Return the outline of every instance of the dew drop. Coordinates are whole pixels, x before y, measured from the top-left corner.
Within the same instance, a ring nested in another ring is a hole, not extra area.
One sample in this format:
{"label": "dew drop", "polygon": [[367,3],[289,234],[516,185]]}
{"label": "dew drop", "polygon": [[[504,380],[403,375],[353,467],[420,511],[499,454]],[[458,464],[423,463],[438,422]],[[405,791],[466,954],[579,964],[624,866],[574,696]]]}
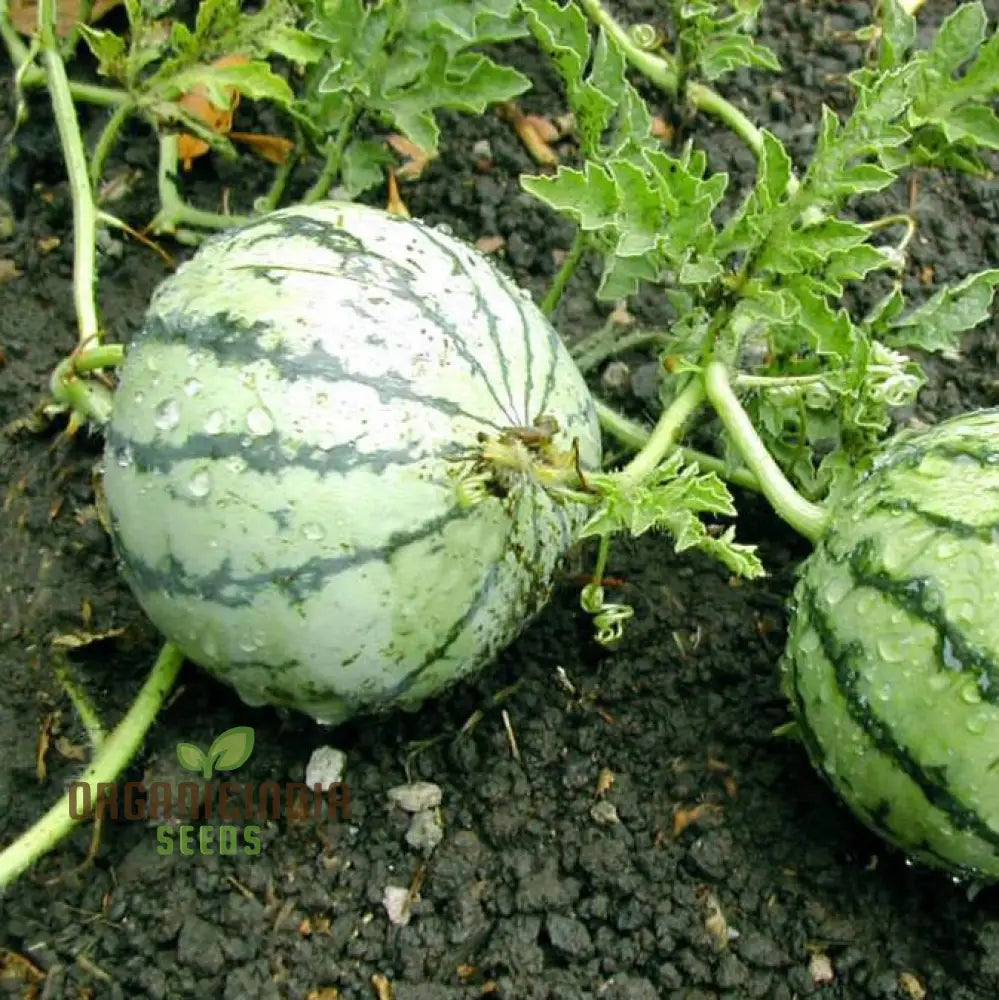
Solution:
{"label": "dew drop", "polygon": [[985,720],[982,716],[978,715],[967,719],[965,724],[968,732],[974,735],[980,735],[985,732],[986,727]]}
{"label": "dew drop", "polygon": [[944,539],[937,544],[935,551],[937,558],[944,560],[952,558],[961,550],[961,544],[959,540],[951,539]]}
{"label": "dew drop", "polygon": [[242,456],[234,455],[226,459],[225,464],[228,469],[235,474],[240,474],[245,471],[248,466],[247,462]]}
{"label": "dew drop", "polygon": [[184,383],[184,391],[187,396],[192,397],[197,395],[202,390],[202,383],[197,379],[192,377],[187,379]]}
{"label": "dew drop", "polygon": [[140,405],[144,402],[145,397],[143,392],[137,389],[133,394],[133,400],[135,404]]}
{"label": "dew drop", "polygon": [[823,596],[827,604],[831,607],[838,605],[847,595],[851,591],[853,586],[852,581],[849,577],[835,577],[830,580],[823,589]]}
{"label": "dew drop", "polygon": [[326,531],[321,525],[316,522],[308,522],[302,526],[301,531],[302,535],[308,540],[313,541],[320,541],[325,537]]}
{"label": "dew drop", "polygon": [[116,449],[115,456],[115,460],[118,466],[125,468],[129,467],[132,463],[133,457],[132,449],[130,445],[123,445]]}
{"label": "dew drop", "polygon": [[274,421],[269,412],[261,407],[254,407],[248,411],[246,419],[247,428],[251,435],[256,436],[265,436],[271,433],[274,429]]}
{"label": "dew drop", "polygon": [[254,636],[245,636],[238,642],[238,647],[242,652],[249,653],[255,653],[259,648],[259,644]]}
{"label": "dew drop", "polygon": [[982,700],[982,694],[976,682],[964,686],[961,690],[961,697],[964,702],[968,704],[979,704]]}
{"label": "dew drop", "polygon": [[437,223],[433,228],[437,231],[445,235],[449,236],[453,235],[454,231],[450,225],[446,223]]}
{"label": "dew drop", "polygon": [[226,421],[225,415],[222,410],[214,409],[206,416],[204,424],[204,429],[207,434],[213,435],[221,433],[225,427]]}
{"label": "dew drop", "polygon": [[205,497],[210,493],[212,486],[212,479],[210,474],[207,469],[200,469],[192,474],[188,482],[188,490],[191,495],[197,498],[201,498]]}
{"label": "dew drop", "polygon": [[172,398],[167,398],[156,407],[154,421],[155,425],[159,430],[168,431],[176,427],[180,420],[180,407],[177,401]]}
{"label": "dew drop", "polygon": [[876,646],[878,653],[884,661],[891,663],[899,662],[905,659],[905,651],[903,642],[896,638],[882,638],[877,640]]}

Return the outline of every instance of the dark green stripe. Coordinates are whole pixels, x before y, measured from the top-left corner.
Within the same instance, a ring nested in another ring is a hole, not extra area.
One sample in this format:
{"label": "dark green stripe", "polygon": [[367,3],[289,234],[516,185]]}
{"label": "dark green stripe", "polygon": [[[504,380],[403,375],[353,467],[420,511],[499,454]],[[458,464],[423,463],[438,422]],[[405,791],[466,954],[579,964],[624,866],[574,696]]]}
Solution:
{"label": "dark green stripe", "polygon": [[884,838],[901,846],[908,852],[921,854],[924,859],[933,858],[942,867],[953,870],[954,862],[945,857],[926,841],[914,845],[904,831],[897,831],[891,823],[892,805],[890,799],[882,798],[873,809],[866,809],[858,800],[852,784],[840,770],[834,776],[830,775],[825,765],[826,752],[810,722],[807,706],[801,694],[798,678],[799,655],[791,659],[791,700],[794,707],[794,719],[800,740],[805,747],[810,759],[833,788],[840,787],[847,793],[843,796],[852,810],[873,830],[879,832]]}
{"label": "dark green stripe", "polygon": [[[478,281],[462,260],[443,244],[432,228],[421,225],[422,232],[427,241],[451,258],[457,271],[465,278],[473,293],[476,314],[484,318],[486,323],[486,331],[496,354],[509,408],[501,404],[481,364],[468,352],[461,334],[448,324],[450,331],[461,356],[475,366],[489,387],[495,401],[513,426],[531,423],[531,415],[525,411],[518,419],[517,408],[510,381],[510,372],[502,337],[498,328],[495,314],[491,310]],[[503,291],[502,283],[496,282]],[[516,294],[511,292],[512,297],[516,300]],[[485,262],[488,268],[493,266]],[[438,324],[443,325],[438,318]]]}
{"label": "dark green stripe", "polygon": [[[956,535],[962,538],[976,538],[981,541],[990,544],[996,541],[999,533],[999,519],[982,525],[974,525],[935,511],[927,510],[916,502],[906,498],[886,497],[877,501],[869,507],[872,512],[882,510],[913,515],[928,523],[941,533]],[[999,507],[999,495],[996,500]]]}
{"label": "dark green stripe", "polygon": [[[290,213],[278,216],[263,216],[242,226],[231,234],[230,243],[241,248],[251,247],[261,242],[300,237],[328,251],[348,257],[361,255],[376,256],[357,236],[325,219],[302,213]],[[391,259],[380,257],[386,264],[395,264]]]}
{"label": "dark green stripe", "polygon": [[245,461],[248,469],[261,474],[277,474],[291,468],[306,469],[324,475],[331,473],[345,473],[363,468],[378,474],[393,466],[409,466],[433,457],[445,460],[461,457],[467,450],[453,444],[416,454],[412,450],[384,449],[370,453],[359,451],[355,442],[344,442],[327,449],[301,443],[291,455],[276,431],[264,436],[249,437],[246,433],[192,434],[176,445],[169,445],[156,439],[150,442],[141,442],[129,437],[113,424],[107,428],[106,439],[111,462],[121,460],[141,472],[170,473],[179,462],[194,460],[217,461],[236,456]]}
{"label": "dark green stripe", "polygon": [[859,543],[850,555],[848,567],[855,585],[868,587],[875,590],[916,619],[932,626],[937,637],[936,660],[942,671],[974,673],[982,700],[994,704],[999,703],[999,667],[991,657],[972,645],[961,630],[946,618],[938,583],[931,577],[914,577],[902,580],[893,579],[884,569],[880,557],[880,545],[871,537]]}
{"label": "dark green stripe", "polygon": [[958,798],[950,789],[945,767],[927,766],[918,761],[909,748],[899,743],[888,722],[879,717],[860,693],[858,680],[863,672],[867,655],[861,642],[842,643],[821,612],[815,588],[804,586],[802,590],[803,603],[809,620],[819,639],[823,654],[832,666],[835,679],[848,716],[865,734],[873,747],[892,761],[916,786],[931,805],[945,815],[956,829],[973,834],[999,852],[999,833],[988,826],[977,812]]}
{"label": "dark green stripe", "polygon": [[[316,592],[334,575],[371,562],[384,562],[401,549],[439,533],[450,522],[464,519],[474,513],[474,508],[465,509],[454,507],[444,514],[429,520],[412,529],[392,534],[384,545],[336,555],[315,556],[300,563],[273,567],[254,573],[238,575],[233,571],[231,559],[226,558],[216,570],[197,576],[189,573],[174,554],[170,553],[163,568],[150,565],[122,545],[120,554],[125,571],[138,591],[154,591],[203,600],[234,608],[251,606],[260,592],[274,586],[286,593],[290,603],[299,604]],[[115,530],[114,535],[120,538],[120,532]]]}
{"label": "dark green stripe", "polygon": [[[929,455],[940,457],[957,464],[974,464],[980,467],[990,467],[999,466],[999,449],[989,448],[980,436],[961,440],[934,441],[931,437],[921,438],[908,442],[903,440],[892,445],[891,449],[877,459],[877,463],[871,474],[882,476],[888,470],[917,467],[923,459]],[[999,422],[993,421],[992,426],[999,426]],[[932,430],[926,433],[932,436]]]}
{"label": "dark green stripe", "polygon": [[411,379],[401,372],[390,371],[380,375],[364,375],[348,371],[339,357],[326,350],[318,337],[306,353],[293,352],[283,345],[265,350],[257,339],[271,328],[265,323],[244,323],[224,310],[209,317],[178,314],[150,314],[143,329],[142,341],[172,346],[179,345],[210,354],[219,365],[240,368],[265,359],[284,381],[294,382],[303,378],[321,379],[333,388],[339,383],[361,385],[373,389],[382,404],[400,400],[434,409],[450,417],[461,416],[499,432],[504,427],[481,414],[466,410],[447,397],[430,396],[414,391]]}
{"label": "dark green stripe", "polygon": [[[438,645],[427,653],[420,665],[408,673],[390,691],[390,698],[400,698],[415,687],[425,673],[447,654],[449,649],[463,634],[469,623],[490,597],[500,573],[505,568],[502,556],[489,569],[472,602],[461,616],[456,620]],[[518,524],[511,516],[504,539],[502,551],[513,551],[517,559],[517,564],[531,576],[533,559],[525,558],[524,547],[513,547],[511,538]],[[484,658],[486,663],[499,652],[499,639],[494,639],[492,648],[487,649]],[[506,502],[510,504],[523,502],[523,498],[514,498],[512,494]],[[537,580],[532,578],[532,586],[537,586]],[[486,623],[485,628],[489,628],[491,623]]]}

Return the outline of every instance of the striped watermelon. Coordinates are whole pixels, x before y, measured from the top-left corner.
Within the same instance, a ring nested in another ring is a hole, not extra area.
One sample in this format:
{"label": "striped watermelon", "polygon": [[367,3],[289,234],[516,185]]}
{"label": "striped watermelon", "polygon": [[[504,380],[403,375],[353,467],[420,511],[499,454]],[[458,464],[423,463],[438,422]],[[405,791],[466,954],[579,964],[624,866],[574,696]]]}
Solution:
{"label": "striped watermelon", "polygon": [[797,583],[783,677],[801,735],[813,762],[863,822],[916,860],[957,873],[987,879],[999,878],[999,446],[999,409],[959,416],[920,433],[907,433],[888,445],[876,465],[834,512],[831,527],[807,561]]}
{"label": "striped watermelon", "polygon": [[122,368],[107,434],[104,491],[111,532],[127,581],[150,620],[193,661],[235,687],[246,703],[290,706],[329,724],[361,712],[413,706],[489,661],[545,603],[554,573],[587,510],[561,506],[527,482],[472,507],[457,504],[453,459],[486,435],[552,415],[561,429],[554,441],[564,448],[577,438],[583,468],[600,467],[599,427],[588,390],[556,333],[531,300],[479,254],[444,231],[361,205],[329,203],[281,210],[210,241],[158,289]]}

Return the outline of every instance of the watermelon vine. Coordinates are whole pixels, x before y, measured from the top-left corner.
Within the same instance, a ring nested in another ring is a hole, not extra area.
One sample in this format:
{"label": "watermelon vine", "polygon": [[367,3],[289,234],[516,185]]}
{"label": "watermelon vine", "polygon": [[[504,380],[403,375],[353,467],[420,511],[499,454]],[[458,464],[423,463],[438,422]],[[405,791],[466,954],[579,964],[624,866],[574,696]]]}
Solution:
{"label": "watermelon vine", "polygon": [[[492,659],[546,602],[560,560],[576,542],[595,540],[592,579],[579,597],[603,645],[621,642],[634,609],[605,599],[604,578],[614,537],[664,531],[680,551],[696,547],[748,579],[766,572],[754,548],[735,540],[733,484],[759,491],[785,521],[815,545],[798,578],[781,675],[798,734],[814,764],[862,820],[912,857],[963,876],[999,879],[999,635],[987,609],[987,586],[999,576],[997,412],[967,414],[929,429],[895,431],[925,378],[911,351],[958,355],[961,335],[989,318],[999,269],[969,276],[914,306],[902,294],[907,247],[919,222],[913,211],[859,222],[857,200],[891,187],[907,170],[987,171],[981,152],[999,148],[999,41],[979,1],[958,6],[925,49],[917,48],[914,14],[896,0],[885,0],[865,37],[869,59],[851,75],[856,107],[845,119],[824,107],[813,158],[798,172],[778,137],[755,126],[711,87],[734,68],[779,69],[775,56],[750,37],[759,3],[670,0],[671,32],[619,24],[599,0],[518,0],[444,30],[469,42],[532,37],[560,74],[574,116],[581,164],[522,179],[523,189],[578,224],[574,242],[539,309],[490,264],[449,233],[347,200],[320,200],[348,162],[358,115],[375,112],[436,143],[435,106],[480,110],[523,82],[454,40],[430,46],[420,6],[345,4],[380,67],[403,33],[428,58],[392,97],[346,63],[330,5],[320,5],[308,33],[282,22],[267,44],[326,70],[317,94],[339,95],[306,118],[326,158],[308,204],[277,210],[280,182],[253,216],[206,244],[159,288],[133,345],[103,345],[93,300],[93,241],[99,214],[47,0],[43,0],[38,41],[74,194],[79,347],[54,373],[44,411],[100,427],[107,439],[102,510],[134,595],[168,641],[136,708],[96,752],[87,780],[109,780],[128,762],[185,656],[235,686],[248,703],[290,706],[331,725],[359,713],[414,707]],[[695,110],[715,115],[745,140],[759,161],[755,183],[720,222],[729,177],[713,172],[692,137],[666,148],[628,70],[664,89],[676,103],[675,129],[688,132]],[[600,268],[599,298],[617,304],[644,287],[659,292],[663,327],[623,334],[613,322],[567,350],[551,323],[578,266],[592,258]],[[649,430],[592,397],[581,376],[617,351],[653,344],[661,360],[661,415]],[[58,807],[0,855],[0,886],[16,877],[69,828]],[[137,110],[147,94],[180,86],[165,70],[143,81],[119,66]],[[850,284],[881,280],[884,295],[864,316],[843,305]],[[473,101],[424,84],[464,74],[484,85]],[[232,224],[177,207],[168,179],[161,187],[172,221]],[[258,58],[259,93],[294,105]],[[104,60],[125,56],[107,36],[88,28],[87,41]],[[634,454],[623,464],[607,461],[598,427]],[[204,5],[193,39],[219,41]],[[167,66],[178,75],[199,47],[192,40]],[[211,80],[253,88],[243,71]],[[161,163],[176,164],[176,150],[164,136]]]}

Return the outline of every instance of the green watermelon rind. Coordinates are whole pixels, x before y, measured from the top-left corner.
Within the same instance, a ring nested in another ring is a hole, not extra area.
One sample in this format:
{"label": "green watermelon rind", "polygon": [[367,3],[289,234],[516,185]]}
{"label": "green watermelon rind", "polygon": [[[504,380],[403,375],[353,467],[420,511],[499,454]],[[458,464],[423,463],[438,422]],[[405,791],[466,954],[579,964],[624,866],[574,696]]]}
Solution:
{"label": "green watermelon rind", "polygon": [[445,231],[364,206],[331,202],[282,210],[211,240],[158,289],[122,367],[106,442],[104,489],[112,534],[126,580],[151,621],[193,661],[236,688],[247,703],[291,706],[329,724],[359,713],[413,707],[491,661],[547,602],[556,568],[586,516],[586,509],[562,506],[525,480],[507,496],[462,509],[454,483],[455,459],[475,446],[478,435],[531,424],[542,412],[557,418],[562,448],[577,438],[584,467],[600,467],[600,431],[592,398],[561,340],[533,302],[488,260]]}
{"label": "green watermelon rind", "polygon": [[911,858],[958,875],[999,880],[999,601],[999,410],[984,410],[954,418],[923,431],[906,433],[887,446],[868,475],[836,506],[829,529],[800,570],[781,679],[811,761],[864,823]]}

